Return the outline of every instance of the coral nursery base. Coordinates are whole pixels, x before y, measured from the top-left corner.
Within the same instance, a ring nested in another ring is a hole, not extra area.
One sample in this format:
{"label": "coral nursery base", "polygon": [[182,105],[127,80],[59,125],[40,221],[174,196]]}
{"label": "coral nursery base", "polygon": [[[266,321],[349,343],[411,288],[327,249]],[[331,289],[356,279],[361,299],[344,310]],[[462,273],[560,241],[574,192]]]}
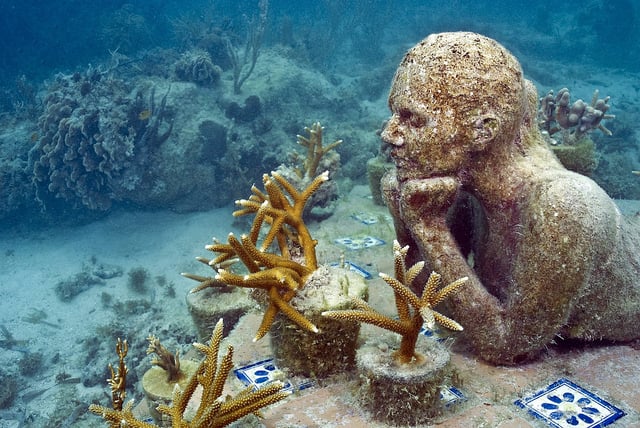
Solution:
{"label": "coral nursery base", "polygon": [[352,371],[355,367],[355,360],[360,324],[350,321],[329,319],[320,315],[325,310],[351,309],[350,297],[367,298],[367,285],[363,278],[345,269],[334,267],[323,267],[318,271],[324,278],[315,279],[315,273],[302,290],[305,296],[304,300],[292,299],[294,307],[298,301],[301,306],[297,307],[320,331],[315,333],[304,330],[280,313],[278,315],[271,329],[270,339],[272,352],[277,364],[286,374],[296,376],[300,375],[312,378],[325,378],[331,375]]}
{"label": "coral nursery base", "polygon": [[397,346],[397,337],[387,334],[375,337],[360,348],[357,353],[357,365],[360,384],[359,389],[360,402],[371,414],[373,418],[393,425],[412,425],[429,422],[442,413],[444,407],[441,403],[440,396],[442,386],[447,382],[451,372],[449,351],[435,340],[421,340],[416,349],[422,358],[420,363],[399,365],[394,359],[392,350]]}

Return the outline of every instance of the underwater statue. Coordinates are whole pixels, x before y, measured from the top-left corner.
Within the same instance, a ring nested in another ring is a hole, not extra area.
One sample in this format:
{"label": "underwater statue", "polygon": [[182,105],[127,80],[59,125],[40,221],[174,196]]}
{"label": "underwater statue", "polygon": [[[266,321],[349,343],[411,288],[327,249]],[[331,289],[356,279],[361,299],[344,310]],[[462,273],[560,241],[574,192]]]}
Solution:
{"label": "underwater statue", "polygon": [[381,136],[390,146],[396,168],[383,178],[384,196],[394,218],[398,241],[420,251],[412,258],[425,260],[430,268],[440,273],[446,283],[461,277],[470,277],[462,291],[451,296],[451,314],[464,328],[464,336],[483,359],[496,364],[516,364],[535,357],[547,344],[564,339],[629,341],[640,337],[640,234],[596,183],[584,176],[566,170],[556,159],[540,134],[536,121],[537,95],[534,85],[525,79],[518,60],[496,41],[477,34],[460,32],[430,35],[410,50],[397,69],[388,100],[392,115]]}

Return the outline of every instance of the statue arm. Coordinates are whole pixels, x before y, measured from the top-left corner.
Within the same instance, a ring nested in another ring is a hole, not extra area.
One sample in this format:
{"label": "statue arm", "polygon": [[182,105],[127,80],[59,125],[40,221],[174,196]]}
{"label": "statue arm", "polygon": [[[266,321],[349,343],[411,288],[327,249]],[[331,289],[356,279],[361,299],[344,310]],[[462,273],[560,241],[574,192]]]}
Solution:
{"label": "statue arm", "polygon": [[584,218],[576,215],[571,207],[561,207],[552,193],[550,202],[540,201],[539,209],[526,228],[518,253],[514,258],[512,271],[503,273],[504,283],[498,285],[507,289],[508,297],[502,302],[489,292],[475,272],[467,263],[446,223],[446,211],[455,198],[457,184],[454,178],[432,178],[403,184],[395,199],[395,206],[402,214],[404,232],[418,247],[420,252],[433,269],[439,272],[447,282],[463,276],[469,276],[468,284],[451,298],[453,317],[464,326],[467,337],[479,354],[487,360],[503,364],[516,363],[528,359],[549,343],[567,320],[578,292],[585,282],[589,270],[590,250],[593,246],[586,235],[576,232],[584,228]]}

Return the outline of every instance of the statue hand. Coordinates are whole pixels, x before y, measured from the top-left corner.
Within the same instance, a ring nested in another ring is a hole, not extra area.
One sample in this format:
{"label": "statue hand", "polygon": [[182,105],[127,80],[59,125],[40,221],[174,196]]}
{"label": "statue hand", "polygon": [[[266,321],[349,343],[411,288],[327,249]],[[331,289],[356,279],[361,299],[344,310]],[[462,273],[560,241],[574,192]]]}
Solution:
{"label": "statue hand", "polygon": [[453,177],[437,177],[431,178],[409,180],[401,185],[401,204],[404,218],[412,217],[416,220],[420,219],[424,221],[430,218],[440,219],[443,220],[446,216],[448,210],[454,202],[460,185],[459,181]]}

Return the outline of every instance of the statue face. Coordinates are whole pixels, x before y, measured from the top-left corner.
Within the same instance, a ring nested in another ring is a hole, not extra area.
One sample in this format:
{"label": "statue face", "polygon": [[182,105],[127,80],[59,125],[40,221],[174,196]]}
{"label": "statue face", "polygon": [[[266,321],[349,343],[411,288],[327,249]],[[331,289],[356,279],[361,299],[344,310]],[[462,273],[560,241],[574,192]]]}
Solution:
{"label": "statue face", "polygon": [[511,142],[516,134],[524,111],[524,89],[521,69],[517,61],[508,51],[491,39],[471,33],[441,33],[427,37],[408,52],[396,71],[389,97],[389,105],[392,115],[382,135],[384,141],[393,146],[391,153],[397,167],[397,176],[400,181],[441,176],[457,176],[477,158],[478,153],[487,151],[499,144]]}
{"label": "statue face", "polygon": [[[437,106],[430,104],[426,98],[406,96],[417,92],[411,89],[411,81],[400,75],[400,69],[393,84],[389,100],[389,104],[392,114],[382,134],[383,141],[393,146],[391,152],[397,168],[397,176],[400,181],[410,179],[449,175],[455,175],[465,163],[469,155],[469,144],[468,137],[460,129],[454,110],[446,106]],[[409,81],[409,86],[403,88],[401,83]]]}

